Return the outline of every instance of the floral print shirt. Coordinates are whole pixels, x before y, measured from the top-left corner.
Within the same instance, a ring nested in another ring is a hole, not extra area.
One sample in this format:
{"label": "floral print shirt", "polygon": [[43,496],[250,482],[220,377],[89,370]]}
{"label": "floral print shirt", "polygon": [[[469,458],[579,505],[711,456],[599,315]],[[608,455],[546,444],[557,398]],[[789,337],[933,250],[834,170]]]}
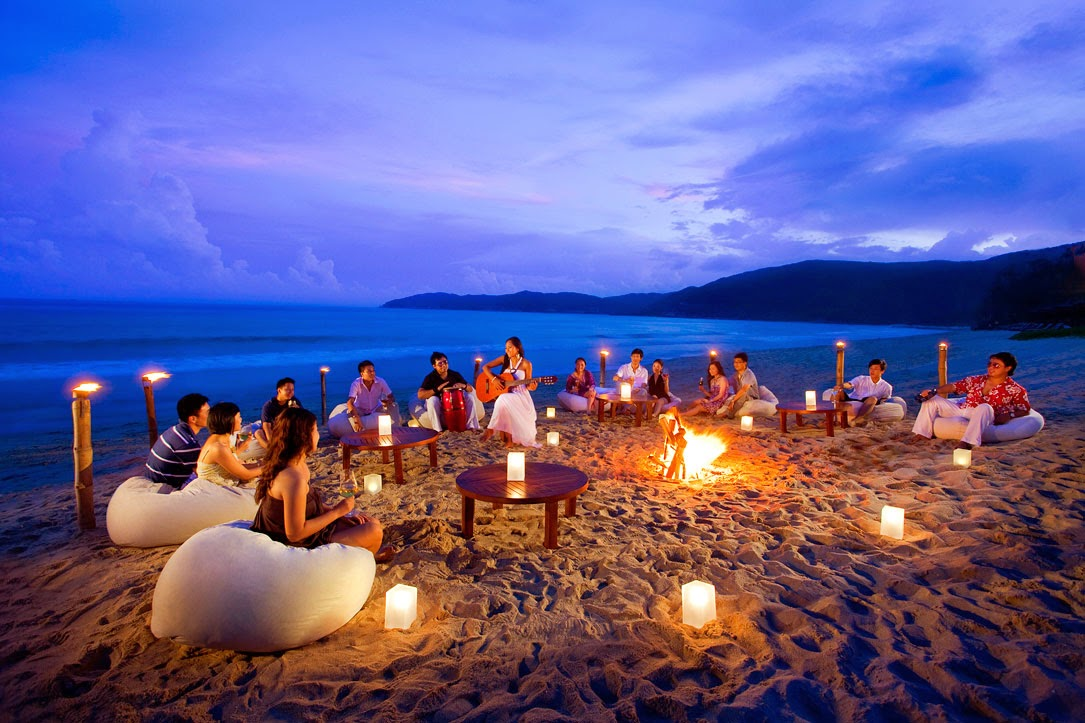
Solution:
{"label": "floral print shirt", "polygon": [[1031,409],[1026,390],[1011,378],[1009,378],[985,394],[983,387],[988,378],[988,375],[975,375],[954,382],[954,389],[956,393],[963,393],[967,396],[960,407],[965,408],[976,407],[983,403],[989,404],[993,407],[996,417],[1007,413],[1012,417],[1026,416]]}

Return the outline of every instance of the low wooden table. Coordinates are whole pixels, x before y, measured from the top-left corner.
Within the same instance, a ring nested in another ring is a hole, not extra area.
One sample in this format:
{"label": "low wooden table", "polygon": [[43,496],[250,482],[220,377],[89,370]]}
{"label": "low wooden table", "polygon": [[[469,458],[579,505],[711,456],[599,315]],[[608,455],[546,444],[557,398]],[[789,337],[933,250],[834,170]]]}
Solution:
{"label": "low wooden table", "polygon": [[462,497],[462,531],[465,538],[473,538],[475,500],[489,501],[498,509],[504,504],[545,504],[544,544],[549,550],[557,547],[558,502],[565,500],[565,517],[575,516],[576,497],[588,488],[587,474],[573,468],[552,463],[527,462],[525,466],[525,481],[507,481],[507,464],[493,464],[468,470],[457,476],[456,485]]}
{"label": "low wooden table", "polygon": [[347,434],[340,438],[340,444],[342,448],[342,462],[344,472],[349,474],[353,449],[368,451],[382,451],[383,463],[387,464],[389,450],[393,454],[395,466],[395,483],[400,484],[404,483],[402,449],[429,445],[430,467],[437,468],[437,440],[439,432],[421,427],[410,427],[394,426],[391,435],[379,435],[377,430],[366,430]]}
{"label": "low wooden table", "polygon": [[814,406],[808,406],[804,403],[794,402],[782,402],[777,404],[780,420],[780,433],[787,433],[787,414],[794,414],[797,426],[803,426],[803,415],[808,414],[823,414],[826,420],[825,426],[827,437],[835,437],[834,424],[838,416],[841,428],[848,428],[847,407],[843,404],[839,409],[835,403],[827,402],[819,402]]}
{"label": "low wooden table", "polygon": [[629,399],[623,399],[619,392],[597,394],[596,403],[598,410],[598,419],[601,424],[605,418],[604,408],[607,403],[611,403],[611,418],[613,419],[619,405],[632,405],[635,409],[635,417],[634,426],[640,427],[644,418],[648,413],[648,406],[655,403],[656,399],[648,395],[646,391],[642,389],[634,391]]}

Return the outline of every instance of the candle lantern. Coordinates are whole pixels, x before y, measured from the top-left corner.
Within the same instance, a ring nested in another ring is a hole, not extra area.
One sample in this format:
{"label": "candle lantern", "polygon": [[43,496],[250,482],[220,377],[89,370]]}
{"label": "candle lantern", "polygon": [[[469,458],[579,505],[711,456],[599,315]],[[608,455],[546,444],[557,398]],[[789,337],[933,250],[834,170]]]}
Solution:
{"label": "candle lantern", "polygon": [[892,537],[896,539],[903,539],[904,515],[904,509],[887,505],[882,507],[881,516],[881,534],[885,536]]}
{"label": "candle lantern", "polygon": [[550,446],[559,446],[559,432],[547,432],[547,444]]}
{"label": "candle lantern", "polygon": [[507,481],[525,481],[525,472],[526,460],[524,452],[509,452],[507,459]]}
{"label": "candle lantern", "polygon": [[816,407],[817,403],[817,398],[816,391],[812,390],[805,391],[805,402],[807,407]]}
{"label": "candle lantern", "polygon": [[948,384],[948,344],[942,341],[938,346],[938,384],[941,386]]}
{"label": "candle lantern", "polygon": [[749,415],[742,415],[740,424],[742,431],[752,431],[753,427],[753,417]]}
{"label": "candle lantern", "polygon": [[380,493],[382,489],[382,476],[379,474],[365,474],[363,480],[363,485],[366,493],[372,495],[376,495]]}
{"label": "candle lantern", "polygon": [[683,623],[700,629],[706,623],[716,619],[716,602],[714,585],[701,581],[696,580],[682,585],[682,607]]}
{"label": "candle lantern", "polygon": [[628,383],[621,383],[620,388],[620,396],[622,400],[630,400],[632,392],[632,385]]}
{"label": "candle lantern", "polygon": [[73,441],[74,483],[76,498],[77,520],[81,530],[96,529],[93,502],[93,454],[91,438],[91,408],[89,395],[100,389],[100,385],[95,383],[82,383],[73,389],[72,415],[73,419]]}
{"label": "candle lantern", "polygon": [[546,407],[546,418],[552,419],[556,417],[556,407]]}
{"label": "candle lantern", "polygon": [[955,449],[953,452],[953,464],[958,467],[967,468],[971,467],[972,455],[972,450],[968,449]]}
{"label": "candle lantern", "polygon": [[403,584],[397,584],[386,592],[385,629],[406,629],[410,627],[417,617],[417,588]]}
{"label": "candle lantern", "polygon": [[602,350],[600,353],[600,378],[599,383],[605,385],[606,383],[606,361],[609,354],[608,350]]}
{"label": "candle lantern", "polygon": [[150,372],[142,375],[143,387],[148,421],[149,445],[153,446],[158,437],[156,413],[153,391],[153,383],[161,379],[169,378],[171,375],[165,372]]}
{"label": "candle lantern", "polygon": [[326,425],[327,419],[327,403],[326,380],[326,374],[330,371],[330,367],[324,366],[320,368],[321,409],[321,423]]}
{"label": "candle lantern", "polygon": [[380,414],[382,415],[378,415],[378,434],[381,436],[387,436],[392,434],[392,421],[390,415]]}

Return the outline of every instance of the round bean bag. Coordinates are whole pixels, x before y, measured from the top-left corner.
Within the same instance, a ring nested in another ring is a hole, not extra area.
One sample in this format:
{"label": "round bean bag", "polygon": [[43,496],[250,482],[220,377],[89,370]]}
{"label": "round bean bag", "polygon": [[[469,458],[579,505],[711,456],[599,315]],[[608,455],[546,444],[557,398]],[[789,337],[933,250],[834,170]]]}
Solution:
{"label": "round bean bag", "polygon": [[338,439],[347,434],[353,432],[347,413],[347,405],[343,403],[338,405],[334,408],[329,416],[327,424],[327,428],[330,434]]}
{"label": "round bean bag", "polygon": [[[986,444],[1024,439],[1033,436],[1043,428],[1045,419],[1033,408],[1028,415],[1015,418],[1005,424],[999,425],[992,425],[985,430],[982,436],[982,441]],[[965,417],[940,417],[934,420],[933,431],[936,437],[944,439],[961,439],[967,427],[968,421]]]}
{"label": "round bean bag", "polygon": [[202,479],[195,479],[179,491],[169,485],[156,483],[142,477],[132,477],[119,486],[110,499],[107,510],[107,531],[113,543],[119,546],[150,547],[180,544],[202,529],[225,522],[241,519],[250,521],[254,518],[257,508],[254,498],[254,489],[221,486]]}
{"label": "round bean bag", "polygon": [[[871,421],[898,421],[904,418],[907,410],[907,403],[902,397],[892,396],[880,404],[876,405],[866,418]],[[855,401],[848,401],[843,403],[848,407],[848,414],[849,420],[853,418],[861,407],[863,403]],[[822,395],[823,401],[834,401],[836,392],[834,389],[826,389]]]}
{"label": "round bean bag", "polygon": [[248,652],[272,652],[298,647],[327,636],[348,622],[362,607],[369,596],[375,575],[374,557],[368,550],[333,543],[310,549],[290,547],[249,529],[250,522],[237,521],[202,530],[179,547],[166,563],[156,585],[152,601],[151,630],[156,637],[168,637],[187,645]]}
{"label": "round bean bag", "polygon": [[[772,391],[764,386],[759,386],[759,399],[747,401],[740,407],[735,416],[739,418],[742,416],[765,417],[771,417],[775,415],[777,410],[776,407],[779,401]],[[717,415],[722,416],[726,408],[722,407],[716,411]]]}

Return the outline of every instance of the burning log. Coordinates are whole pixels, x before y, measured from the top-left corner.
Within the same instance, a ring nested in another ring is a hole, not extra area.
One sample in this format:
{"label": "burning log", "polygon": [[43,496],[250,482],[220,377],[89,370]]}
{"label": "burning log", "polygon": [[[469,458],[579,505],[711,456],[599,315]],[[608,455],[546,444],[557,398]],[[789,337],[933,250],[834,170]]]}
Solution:
{"label": "burning log", "polygon": [[662,429],[664,440],[664,451],[662,459],[662,464],[664,468],[664,477],[668,479],[685,478],[685,466],[684,455],[687,442],[685,435],[686,430],[682,423],[680,415],[676,408],[673,408],[659,416],[659,423]]}

